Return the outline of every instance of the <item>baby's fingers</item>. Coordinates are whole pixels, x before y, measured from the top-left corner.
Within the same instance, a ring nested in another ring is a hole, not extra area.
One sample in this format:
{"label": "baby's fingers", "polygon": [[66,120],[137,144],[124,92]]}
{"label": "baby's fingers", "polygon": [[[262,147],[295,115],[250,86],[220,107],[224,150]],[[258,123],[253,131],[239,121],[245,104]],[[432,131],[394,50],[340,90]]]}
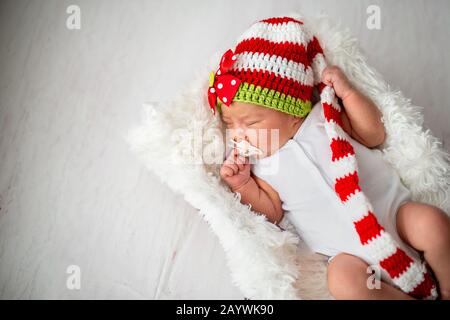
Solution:
{"label": "baby's fingers", "polygon": [[327,85],[332,85],[333,83],[334,78],[332,73],[325,71],[324,72],[322,76],[322,82],[326,84]]}
{"label": "baby's fingers", "polygon": [[222,175],[226,177],[230,177],[234,175],[234,173],[233,169],[227,166],[224,166],[222,169]]}
{"label": "baby's fingers", "polygon": [[325,84],[330,85],[334,83],[340,76],[340,70],[338,67],[334,66],[329,66],[325,68],[322,73],[322,80]]}
{"label": "baby's fingers", "polygon": [[226,168],[230,168],[232,170],[232,174],[230,175],[233,175],[238,174],[239,170],[239,169],[238,165],[233,163],[229,163],[224,166]]}
{"label": "baby's fingers", "polygon": [[243,171],[245,169],[245,165],[249,163],[248,158],[243,156],[239,155],[236,157],[236,163],[240,171]]}

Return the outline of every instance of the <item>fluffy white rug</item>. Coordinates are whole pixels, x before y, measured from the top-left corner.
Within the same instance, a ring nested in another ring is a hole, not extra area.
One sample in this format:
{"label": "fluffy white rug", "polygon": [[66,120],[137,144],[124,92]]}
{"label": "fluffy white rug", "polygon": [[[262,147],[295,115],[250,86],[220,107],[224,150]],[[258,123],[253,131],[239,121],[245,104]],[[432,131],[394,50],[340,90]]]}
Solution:
{"label": "fluffy white rug", "polygon": [[[217,52],[188,88],[172,101],[156,108],[150,104],[144,104],[143,123],[131,129],[125,138],[131,149],[147,168],[156,174],[176,192],[180,192],[189,203],[196,207],[219,239],[225,251],[233,282],[249,299],[331,299],[326,284],[326,259],[309,251],[296,233],[292,225],[285,218],[281,224],[287,231],[281,230],[266,220],[264,216],[254,213],[249,206],[240,204],[240,195],[232,193],[219,177],[220,164],[205,164],[201,162],[206,156],[222,158],[224,147],[223,135],[224,129],[218,117],[212,117],[205,93],[208,86],[208,73],[215,68],[221,52]],[[423,118],[420,107],[415,106],[399,91],[393,91],[377,72],[367,64],[356,39],[324,15],[307,18],[294,13],[290,16],[303,19],[313,33],[318,37],[329,63],[340,66],[355,86],[376,102],[382,112],[387,134],[386,142],[380,147],[386,159],[398,172],[405,185],[411,190],[415,200],[435,205],[450,213],[450,155],[443,150],[440,141],[423,128]],[[200,127],[203,131],[202,140],[197,139]]]}

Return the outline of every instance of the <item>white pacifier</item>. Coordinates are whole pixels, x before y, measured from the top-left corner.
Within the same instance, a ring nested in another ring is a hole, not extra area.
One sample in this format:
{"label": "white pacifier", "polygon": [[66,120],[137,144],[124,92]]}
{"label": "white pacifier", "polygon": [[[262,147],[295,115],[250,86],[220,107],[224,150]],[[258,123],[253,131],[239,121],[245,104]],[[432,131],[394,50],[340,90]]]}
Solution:
{"label": "white pacifier", "polygon": [[230,139],[231,144],[233,148],[235,147],[238,151],[238,152],[241,156],[248,157],[256,155],[261,155],[263,154],[262,150],[261,150],[256,147],[252,145],[247,141],[243,139],[238,142],[234,139]]}

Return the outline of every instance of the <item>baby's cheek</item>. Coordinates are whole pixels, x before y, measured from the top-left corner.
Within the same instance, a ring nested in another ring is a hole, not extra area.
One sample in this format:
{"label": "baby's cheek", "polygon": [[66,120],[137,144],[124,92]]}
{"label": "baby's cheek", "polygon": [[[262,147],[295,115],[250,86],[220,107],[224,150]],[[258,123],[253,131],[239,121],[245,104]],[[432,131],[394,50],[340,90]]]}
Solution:
{"label": "baby's cheek", "polygon": [[244,136],[243,138],[247,139],[252,145],[256,146],[257,140],[258,142],[257,136],[258,138],[258,129],[250,128],[246,128],[244,132]]}
{"label": "baby's cheek", "polygon": [[246,134],[250,143],[255,146],[259,146],[258,145],[262,143],[260,142],[265,140],[265,133],[266,129],[262,128],[254,128],[247,130]]}

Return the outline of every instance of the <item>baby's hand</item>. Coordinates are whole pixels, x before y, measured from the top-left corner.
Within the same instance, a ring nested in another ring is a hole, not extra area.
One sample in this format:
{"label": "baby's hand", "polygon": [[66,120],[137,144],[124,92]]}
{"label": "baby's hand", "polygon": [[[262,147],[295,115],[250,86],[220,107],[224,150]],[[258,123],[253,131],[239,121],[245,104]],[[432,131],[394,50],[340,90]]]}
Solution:
{"label": "baby's hand", "polygon": [[343,100],[352,92],[353,88],[351,84],[346,76],[341,69],[337,66],[333,65],[334,66],[328,66],[323,70],[322,75],[322,81],[327,85],[331,85],[334,89],[337,96]]}
{"label": "baby's hand", "polygon": [[220,175],[230,188],[233,192],[243,186],[249,181],[250,177],[250,165],[248,157],[244,157],[238,154],[236,147],[234,147],[232,151],[228,157],[224,162],[220,170]]}

